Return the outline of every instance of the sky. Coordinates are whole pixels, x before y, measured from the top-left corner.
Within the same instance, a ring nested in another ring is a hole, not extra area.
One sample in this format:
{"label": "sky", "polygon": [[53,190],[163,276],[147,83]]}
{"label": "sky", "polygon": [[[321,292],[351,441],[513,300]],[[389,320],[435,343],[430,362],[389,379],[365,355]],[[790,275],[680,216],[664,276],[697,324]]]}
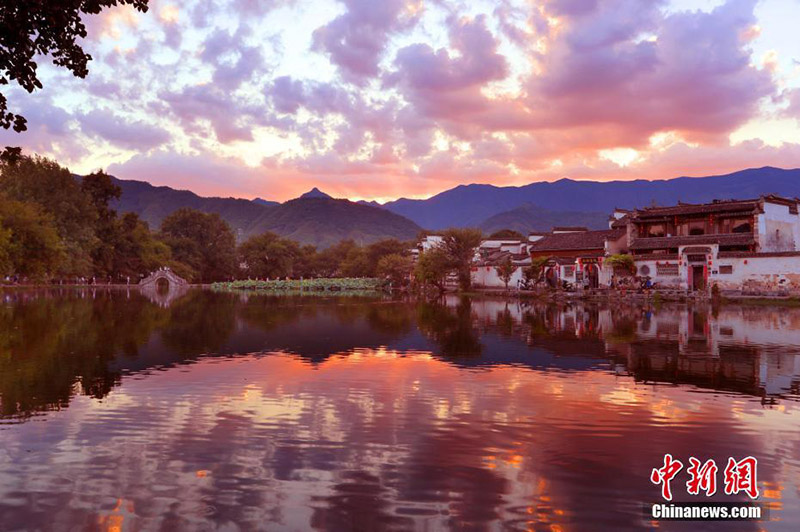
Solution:
{"label": "sky", "polygon": [[337,197],[385,201],[399,197],[424,198],[463,183],[514,185],[562,179],[657,179],[718,174],[759,166],[800,167],[800,0],[151,0],[147,14],[119,6],[85,18],[88,34],[82,45],[93,57],[87,79],[76,78],[43,58],[38,69],[45,88],[30,94],[19,88],[3,87],[11,110],[28,118],[28,131],[22,134],[0,130],[0,145],[14,145],[57,160],[78,174],[103,169],[123,179],[136,179],[210,195],[287,200],[315,186]]}

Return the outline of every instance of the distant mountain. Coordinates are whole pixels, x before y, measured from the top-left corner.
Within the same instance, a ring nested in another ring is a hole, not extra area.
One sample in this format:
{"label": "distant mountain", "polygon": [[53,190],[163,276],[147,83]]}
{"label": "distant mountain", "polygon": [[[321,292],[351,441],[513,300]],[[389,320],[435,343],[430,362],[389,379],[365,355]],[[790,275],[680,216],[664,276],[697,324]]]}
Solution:
{"label": "distant mountain", "polygon": [[401,240],[413,240],[421,230],[418,225],[403,217],[379,208],[355,203],[348,200],[316,197],[303,197],[287,202],[267,211],[253,222],[249,231],[253,234],[271,231],[296,241],[325,248],[345,239],[352,239],[362,245],[388,238],[395,238]]}
{"label": "distant mountain", "polygon": [[112,179],[122,188],[122,195],[115,207],[122,212],[135,212],[154,229],[158,229],[163,219],[179,208],[187,207],[210,213],[216,213],[229,223],[240,241],[263,232],[271,231],[304,244],[327,247],[343,239],[350,238],[361,244],[367,244],[386,238],[405,240],[413,239],[421,229],[418,225],[403,217],[380,208],[332,198],[315,189],[300,198],[281,204],[273,202],[229,198],[201,197],[189,191],[177,190],[164,186],[157,187],[141,181]]}
{"label": "distant mountain", "polygon": [[537,183],[516,187],[499,187],[491,185],[462,185],[425,200],[400,199],[382,205],[388,210],[406,217],[427,229],[440,229],[452,226],[478,226],[491,217],[527,204],[535,205],[554,211],[609,212],[615,208],[634,208],[653,204],[669,205],[679,202],[704,202],[716,199],[748,198],[770,193],[793,197],[800,195],[800,169],[788,170],[770,167],[745,170],[726,175],[693,178],[689,177],[652,181],[643,180],[599,182],[564,179],[550,183]]}
{"label": "distant mountain", "polygon": [[280,204],[279,202],[272,201],[263,199],[259,197],[252,199],[251,201],[257,204],[265,206],[276,206]]}
{"label": "distant mountain", "polygon": [[332,197],[323,192],[316,187],[313,188],[313,189],[301,195],[298,199],[311,198],[330,198]]}
{"label": "distant mountain", "polygon": [[597,212],[550,211],[531,204],[527,204],[492,216],[478,226],[486,235],[504,229],[509,229],[520,232],[524,235],[531,231],[549,231],[555,226],[582,226],[592,229],[607,229],[609,213]]}
{"label": "distant mountain", "polygon": [[163,219],[179,208],[187,207],[209,213],[217,213],[232,226],[239,239],[249,235],[249,228],[253,221],[275,206],[264,205],[258,202],[242,199],[210,197],[201,197],[191,191],[179,190],[164,186],[154,186],[146,182],[113,178],[114,182],[122,188],[122,195],[115,207],[122,212],[135,212],[155,230],[159,228]]}

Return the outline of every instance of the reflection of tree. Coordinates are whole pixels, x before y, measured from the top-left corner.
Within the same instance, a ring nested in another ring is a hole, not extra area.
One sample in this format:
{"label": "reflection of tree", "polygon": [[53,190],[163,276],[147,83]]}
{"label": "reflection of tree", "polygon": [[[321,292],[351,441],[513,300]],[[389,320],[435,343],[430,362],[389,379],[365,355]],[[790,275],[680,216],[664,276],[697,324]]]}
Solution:
{"label": "reflection of tree", "polygon": [[384,530],[407,529],[415,523],[410,518],[393,515],[390,502],[394,495],[384,485],[384,480],[370,473],[363,471],[347,471],[342,474],[342,481],[333,486],[333,493],[324,497],[325,507],[315,506],[310,525],[313,529],[332,530]]}
{"label": "reflection of tree", "polygon": [[373,330],[396,335],[405,334],[412,330],[415,316],[413,310],[415,308],[411,305],[400,303],[394,303],[390,304],[381,304],[368,306],[366,318],[370,326]]}
{"label": "reflection of tree", "polygon": [[182,355],[194,356],[207,353],[218,352],[231,335],[235,329],[237,299],[230,294],[204,290],[195,290],[174,303],[170,309],[170,317],[168,325],[164,328],[161,335],[165,344],[176,353]]}
{"label": "reflection of tree", "polygon": [[501,335],[509,337],[513,335],[516,321],[507,305],[506,304],[505,308],[497,313],[496,322],[497,330]]}
{"label": "reflection of tree", "polygon": [[0,330],[6,331],[0,342],[0,397],[2,401],[2,416],[28,415],[34,411],[57,409],[67,406],[74,391],[75,384],[79,383],[81,393],[95,397],[103,397],[120,381],[119,369],[109,369],[110,362],[118,355],[136,356],[138,346],[147,341],[153,331],[165,318],[165,311],[150,304],[142,297],[134,297],[120,306],[123,293],[91,292],[73,292],[56,298],[40,297],[21,304],[4,306],[0,311]]}
{"label": "reflection of tree", "polygon": [[471,301],[466,297],[460,299],[459,303],[454,310],[442,304],[426,302],[419,304],[417,313],[418,325],[421,331],[439,345],[440,354],[450,357],[480,356],[483,348],[480,339],[480,334],[473,324],[471,310]]}

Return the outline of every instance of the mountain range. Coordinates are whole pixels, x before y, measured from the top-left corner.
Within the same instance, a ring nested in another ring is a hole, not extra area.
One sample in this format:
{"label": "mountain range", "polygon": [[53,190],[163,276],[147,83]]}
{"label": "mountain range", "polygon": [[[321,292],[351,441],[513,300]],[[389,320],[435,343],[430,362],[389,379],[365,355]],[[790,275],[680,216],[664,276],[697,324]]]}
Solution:
{"label": "mountain range", "polygon": [[800,169],[789,170],[770,167],[744,170],[730,174],[705,177],[682,177],[665,180],[645,180],[600,182],[563,179],[553,182],[539,182],[526,185],[501,187],[482,184],[462,185],[423,200],[402,198],[382,205],[386,209],[409,218],[421,226],[433,230],[454,226],[479,226],[492,216],[529,204],[555,211],[610,212],[615,208],[636,208],[653,204],[670,205],[679,202],[700,203],[718,199],[749,198],[771,193],[792,197],[800,195]]}
{"label": "mountain range", "polygon": [[345,239],[352,239],[362,245],[388,238],[403,240],[413,240],[421,230],[418,225],[404,217],[377,207],[359,204],[345,199],[335,199],[315,189],[298,198],[284,203],[272,202],[259,198],[252,200],[231,198],[201,197],[189,191],[177,190],[163,186],[154,186],[146,182],[113,178],[115,183],[122,189],[122,195],[114,207],[121,212],[135,212],[154,229],[160,227],[162,220],[177,209],[185,207],[218,214],[231,226],[238,240],[242,241],[252,236],[270,231],[302,243],[324,248]]}
{"label": "mountain range", "polygon": [[771,193],[791,197],[800,196],[800,169],[784,169],[765,167],[709,177],[688,177],[651,181],[642,180],[601,182],[564,179],[554,182],[538,182],[527,185],[503,187],[481,184],[462,185],[423,200],[403,198],[383,204],[336,199],[315,188],[296,199],[281,203],[261,199],[205,198],[188,191],[153,185],[142,181],[115,180],[124,192],[117,206],[118,210],[135,212],[156,229],[165,217],[178,208],[187,207],[218,214],[232,226],[239,240],[267,231],[320,247],[326,247],[342,239],[351,238],[364,245],[384,238],[413,239],[421,229],[438,230],[450,227],[478,227],[487,233],[506,228],[524,232],[534,230],[543,231],[558,225],[579,225],[594,228],[606,228],[609,213],[615,208],[636,208],[654,204],[669,205],[681,202],[697,203],[720,199],[743,199]]}

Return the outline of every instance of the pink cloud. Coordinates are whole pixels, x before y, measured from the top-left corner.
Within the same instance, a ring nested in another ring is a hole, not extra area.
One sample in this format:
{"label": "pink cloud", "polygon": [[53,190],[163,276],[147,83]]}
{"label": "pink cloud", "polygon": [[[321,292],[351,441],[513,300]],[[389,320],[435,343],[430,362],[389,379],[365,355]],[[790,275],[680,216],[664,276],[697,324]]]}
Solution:
{"label": "pink cloud", "polygon": [[141,120],[126,120],[108,109],[95,109],[79,118],[83,133],[108,141],[114,145],[127,149],[145,151],[162,145],[168,142],[171,138],[168,132],[164,129]]}
{"label": "pink cloud", "polygon": [[328,55],[333,63],[339,67],[345,80],[360,83],[371,77],[376,77],[379,73],[378,63],[389,39],[389,34],[412,27],[417,22],[417,14],[406,10],[408,2],[404,0],[342,0],[347,9],[346,13],[316,30],[313,35],[314,44],[313,48]]}

